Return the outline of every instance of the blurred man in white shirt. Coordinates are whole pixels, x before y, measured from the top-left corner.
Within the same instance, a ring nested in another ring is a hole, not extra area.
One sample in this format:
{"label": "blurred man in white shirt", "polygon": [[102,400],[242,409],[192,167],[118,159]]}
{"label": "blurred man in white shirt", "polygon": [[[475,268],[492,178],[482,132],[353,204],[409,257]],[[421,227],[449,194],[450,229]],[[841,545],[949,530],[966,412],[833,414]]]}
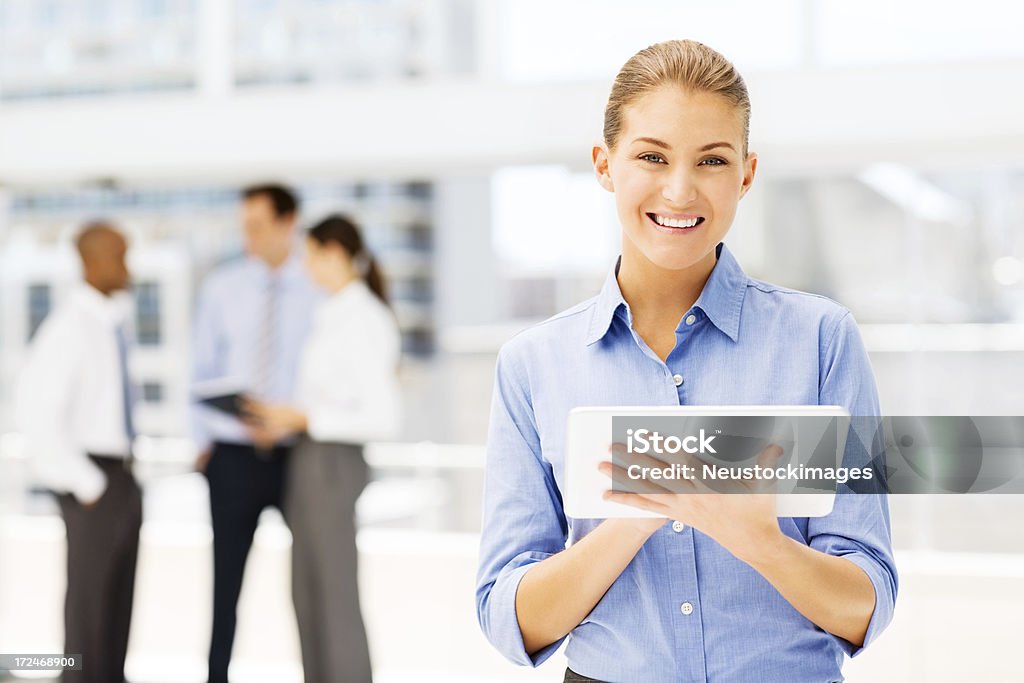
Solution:
{"label": "blurred man in white shirt", "polygon": [[126,309],[114,295],[128,287],[129,275],[125,262],[127,243],[119,231],[106,221],[86,224],[75,242],[82,262],[84,280],[43,323],[35,336],[19,383],[17,405],[19,427],[26,438],[38,480],[57,494],[67,533],[67,590],[65,604],[65,653],[82,655],[83,670],[65,672],[63,682],[122,682],[132,606],[141,517],[141,492],[131,472],[131,447],[134,436],[131,391],[127,369]]}

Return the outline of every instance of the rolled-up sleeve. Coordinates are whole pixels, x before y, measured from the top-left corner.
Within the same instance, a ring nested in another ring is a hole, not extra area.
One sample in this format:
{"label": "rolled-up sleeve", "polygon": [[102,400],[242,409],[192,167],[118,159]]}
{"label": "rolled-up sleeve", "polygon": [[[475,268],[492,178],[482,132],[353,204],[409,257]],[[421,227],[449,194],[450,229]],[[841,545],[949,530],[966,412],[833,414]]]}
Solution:
{"label": "rolled-up sleeve", "polygon": [[[816,550],[847,559],[862,569],[871,581],[875,595],[875,607],[862,645],[858,647],[837,637],[847,655],[854,656],[876,639],[892,620],[898,589],[898,576],[891,544],[891,524],[885,487],[876,481],[869,493],[854,493],[842,487],[830,515],[808,520],[808,544]],[[844,467],[872,466],[879,473],[884,472],[884,449],[880,408],[871,366],[852,315],[845,313],[836,324],[833,332],[827,336],[821,357],[819,401],[822,405],[837,405],[845,407],[853,415],[843,459]]]}
{"label": "rolled-up sleeve", "polygon": [[484,634],[496,649],[515,664],[537,666],[556,651],[561,641],[554,643],[531,655],[525,650],[516,612],[516,593],[523,576],[535,564],[564,549],[567,538],[567,524],[550,463],[543,459],[531,401],[529,380],[514,339],[499,352],[488,434],[482,529],[476,595],[478,619]]}

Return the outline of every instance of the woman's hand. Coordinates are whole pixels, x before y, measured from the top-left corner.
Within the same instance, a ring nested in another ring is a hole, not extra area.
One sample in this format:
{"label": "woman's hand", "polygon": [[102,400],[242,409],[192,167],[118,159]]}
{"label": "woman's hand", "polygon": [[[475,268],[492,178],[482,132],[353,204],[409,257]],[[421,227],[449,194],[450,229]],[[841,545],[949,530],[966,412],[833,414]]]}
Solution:
{"label": "woman's hand", "polygon": [[[601,463],[600,470],[612,479],[618,491],[605,492],[606,499],[654,512],[690,525],[712,538],[764,577],[798,611],[818,626],[858,646],[863,643],[875,604],[874,587],[866,572],[849,559],[827,555],[781,533],[776,516],[774,480],[718,480],[707,482],[695,474],[702,471],[700,460],[685,454],[673,455],[672,459],[681,458],[674,464],[692,468],[688,478],[654,480],[628,477],[630,466],[662,469],[673,465],[643,454],[627,454],[624,446],[617,444],[612,449],[614,462]],[[759,453],[756,463],[762,467],[776,466],[784,452],[777,446],[769,446]]]}
{"label": "woman's hand", "polygon": [[[619,491],[606,491],[605,499],[643,509],[689,525],[714,539],[738,558],[748,562],[782,541],[782,533],[777,523],[774,483],[770,481],[744,480],[716,481],[714,489],[699,476],[668,480],[634,479],[627,475],[630,464],[662,470],[670,464],[645,455],[626,454],[623,446],[618,444],[612,448],[616,461],[623,463],[603,462],[600,466],[601,472],[613,479]],[[778,462],[784,452],[777,446],[769,446],[758,455],[757,464],[768,468]],[[687,458],[686,463],[699,472],[700,460]]]}
{"label": "woman's hand", "polygon": [[305,414],[289,405],[264,403],[253,399],[246,399],[243,403],[242,409],[245,421],[253,429],[275,435],[287,435],[306,431],[308,424]]}

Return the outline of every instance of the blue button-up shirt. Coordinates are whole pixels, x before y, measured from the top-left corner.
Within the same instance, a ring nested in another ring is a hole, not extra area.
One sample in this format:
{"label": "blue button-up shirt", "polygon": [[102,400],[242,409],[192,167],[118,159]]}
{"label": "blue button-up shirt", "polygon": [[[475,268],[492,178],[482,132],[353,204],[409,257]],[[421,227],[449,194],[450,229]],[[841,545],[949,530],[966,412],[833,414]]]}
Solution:
{"label": "blue button-up shirt", "polygon": [[[504,345],[499,354],[489,433],[477,601],[479,623],[491,643],[514,663],[537,666],[559,647],[561,640],[530,656],[525,650],[515,611],[516,589],[526,570],[591,532],[602,520],[566,518],[562,506],[565,432],[569,410],[582,405],[840,405],[856,416],[880,416],[877,394],[869,362],[850,312],[829,299],[749,279],[725,246],[720,244],[718,261],[697,301],[676,328],[676,345],[664,363],[638,336],[612,269],[599,295],[520,334]],[[608,682],[712,681],[821,682],[841,680],[844,657],[860,649],[814,625],[783,598],[760,574],[699,531],[666,524],[653,534],[587,617],[569,634],[566,655],[573,671]],[[783,533],[822,552],[847,558],[865,571],[874,587],[876,602],[864,645],[874,640],[892,619],[897,588],[886,497],[879,494],[837,495],[832,513],[820,518],[779,518]],[[860,440],[852,430],[844,462],[866,464],[875,446],[869,434]]]}
{"label": "blue button-up shirt", "polygon": [[[292,257],[275,272],[259,259],[248,257],[220,266],[206,278],[198,296],[194,329],[192,355],[193,381],[200,385],[217,379],[236,389],[254,390],[259,375],[265,375],[267,384],[262,399],[277,402],[292,401],[301,352],[311,327],[313,310],[323,296],[308,278],[298,257]],[[240,422],[212,408],[192,404],[192,433],[199,450],[204,450],[213,440],[247,444],[251,441],[245,428]],[[268,368],[261,370],[260,346],[268,313],[268,293],[271,287],[271,278],[277,278],[276,287],[278,299],[273,328],[272,356]]]}

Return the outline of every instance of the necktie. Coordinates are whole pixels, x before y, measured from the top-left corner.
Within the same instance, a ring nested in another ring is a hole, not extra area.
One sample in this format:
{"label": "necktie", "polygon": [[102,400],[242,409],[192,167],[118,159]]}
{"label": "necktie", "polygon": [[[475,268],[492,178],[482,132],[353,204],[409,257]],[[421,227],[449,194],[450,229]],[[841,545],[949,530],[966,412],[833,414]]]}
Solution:
{"label": "necktie", "polygon": [[132,411],[133,405],[133,393],[128,369],[127,354],[128,348],[124,325],[118,325],[115,329],[117,344],[120,380],[122,391],[122,401],[123,423],[129,446],[126,462],[126,466],[132,462],[132,447],[136,434],[134,426]]}
{"label": "necktie", "polygon": [[262,324],[259,335],[259,343],[254,387],[256,396],[264,400],[272,399],[274,368],[275,364],[278,309],[279,299],[279,278],[275,272],[268,275],[265,292]]}
{"label": "necktie", "polygon": [[[267,401],[274,399],[274,375],[277,347],[278,310],[280,295],[280,282],[277,272],[271,272],[268,276],[266,286],[262,324],[258,343],[257,356],[257,362],[254,391],[257,398]],[[262,448],[255,448],[255,454],[262,459],[267,459],[271,457],[272,451]]]}

